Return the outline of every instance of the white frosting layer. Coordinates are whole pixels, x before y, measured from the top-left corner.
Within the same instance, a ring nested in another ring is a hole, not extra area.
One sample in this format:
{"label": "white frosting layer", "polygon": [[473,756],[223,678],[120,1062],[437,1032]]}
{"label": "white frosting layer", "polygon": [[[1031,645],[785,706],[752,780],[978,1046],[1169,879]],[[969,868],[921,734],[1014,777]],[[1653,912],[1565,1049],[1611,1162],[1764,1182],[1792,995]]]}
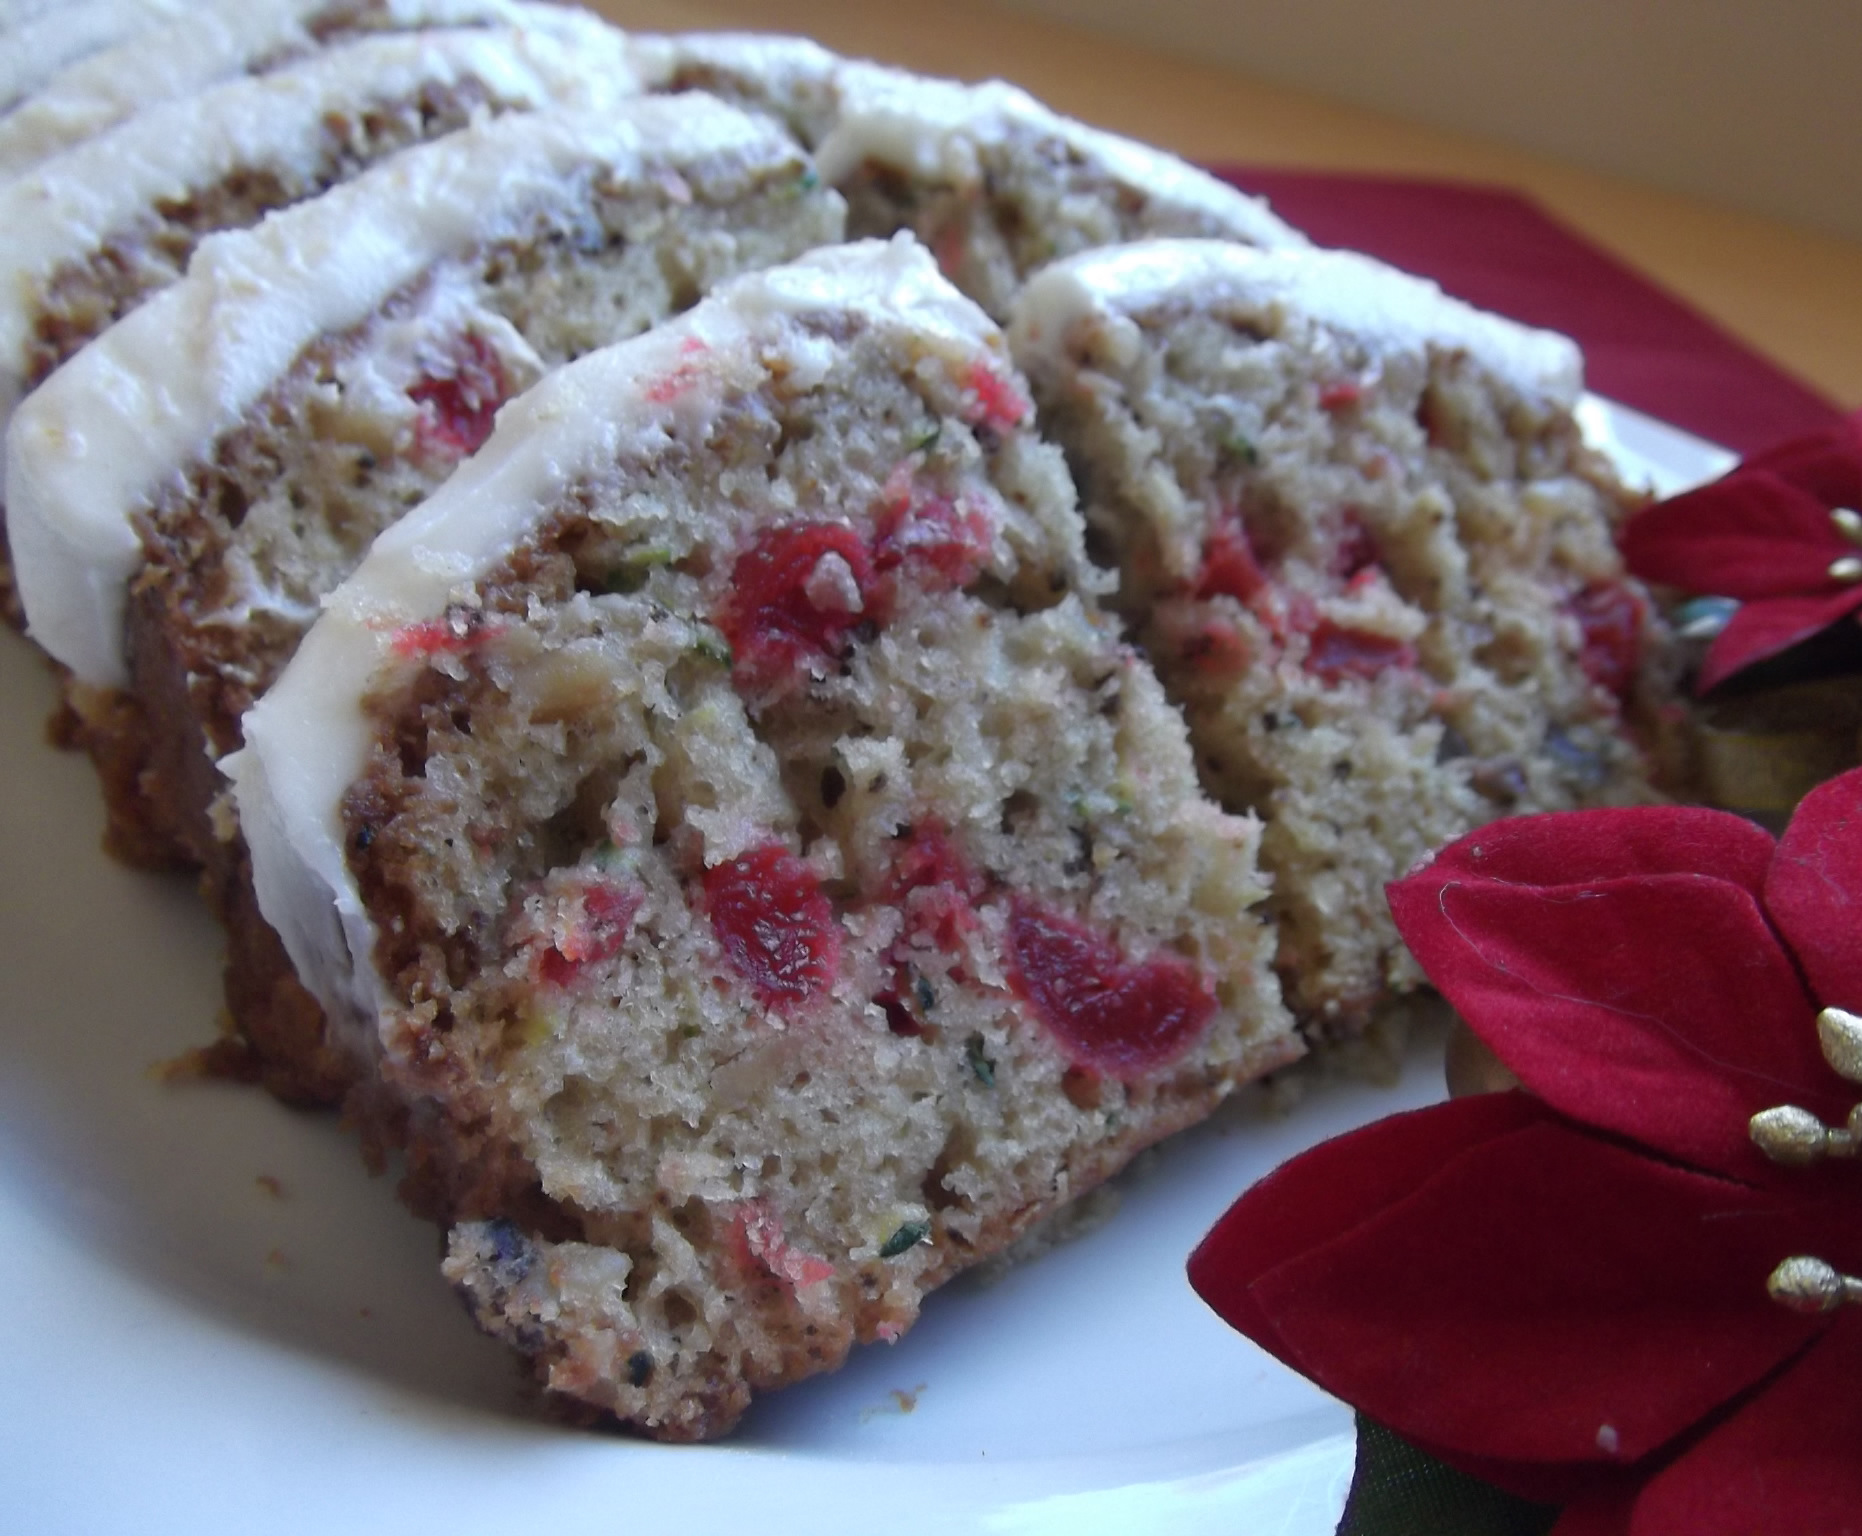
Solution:
{"label": "white frosting layer", "polygon": [[12,107],[54,77],[64,66],[185,14],[187,0],[78,0],[23,17],[20,25],[0,41],[0,112]]}
{"label": "white frosting layer", "polygon": [[90,55],[53,77],[0,123],[0,179],[20,175],[50,157],[155,104],[189,96],[207,86],[317,49],[310,27],[327,13],[362,16],[368,30],[397,31],[464,25],[527,25],[575,39],[598,25],[591,16],[567,8],[507,0],[354,0],[343,6],[328,0],[224,0],[220,5],[188,7],[168,0],[145,0],[182,13],[186,18]]}
{"label": "white frosting layer", "polygon": [[0,0],[0,28],[9,31],[21,28],[53,8],[59,0]]}
{"label": "white frosting layer", "polygon": [[635,64],[649,88],[665,88],[681,73],[710,72],[721,88],[727,82],[768,104],[812,146],[831,127],[835,112],[835,79],[847,62],[811,40],[793,36],[745,33],[687,33],[634,36]]}
{"label": "white frosting layer", "polygon": [[[941,280],[928,253],[905,237],[825,249],[797,262],[727,283],[686,316],[560,369],[501,410],[492,439],[427,501],[380,537],[359,570],[335,592],[280,680],[244,719],[245,748],[222,763],[233,782],[263,915],[282,937],[301,977],[332,1012],[355,1011],[372,1020],[378,999],[372,964],[374,935],[346,863],[342,799],[366,767],[372,732],[361,705],[383,669],[394,663],[394,631],[441,615],[451,601],[525,542],[570,487],[612,464],[622,451],[663,442],[675,428],[686,442],[699,441],[731,389],[756,386],[775,362],[804,377],[826,373],[832,345],[794,328],[791,317],[824,311],[862,315],[871,325],[906,330],[969,354],[1000,348],[1000,336],[981,311]],[[675,371],[689,383],[671,399],[653,385]]]}
{"label": "white frosting layer", "polygon": [[1215,219],[1236,238],[1264,247],[1305,246],[1305,238],[1271,213],[1267,206],[1170,154],[1060,116],[1021,90],[998,80],[972,86],[915,76],[874,65],[849,63],[839,72],[839,118],[816,152],[822,177],[838,184],[868,159],[915,176],[968,188],[982,180],[982,154],[992,145],[1033,134],[1063,142],[1114,180],[1141,190],[1153,202],[1177,205]]}
{"label": "white frosting layer", "polygon": [[801,101],[787,113],[809,137],[817,136],[816,161],[823,178],[837,185],[869,160],[913,176],[969,189],[981,181],[983,152],[1012,137],[1035,135],[1064,142],[1112,179],[1141,190],[1156,201],[1203,213],[1246,242],[1267,247],[1307,245],[1306,239],[1256,200],[1170,154],[1059,115],[1017,87],[996,80],[977,85],[918,75],[864,61],[842,59],[805,39],[776,35],[725,33],[636,37],[639,66],[649,85],[663,84],[681,70],[699,66],[745,81],[775,102]]}
{"label": "white frosting layer", "polygon": [[1086,253],[1049,266],[1030,281],[1017,300],[1010,328],[1012,347],[1029,371],[1064,372],[1067,331],[1082,318],[1138,317],[1158,304],[1187,301],[1202,305],[1226,301],[1293,312],[1352,336],[1373,353],[1418,353],[1430,347],[1461,349],[1521,392],[1573,407],[1582,389],[1582,357],[1576,345],[1564,336],[1523,326],[1448,297],[1434,284],[1354,253],[1308,249],[1264,251],[1217,241],[1155,240]]}
{"label": "white frosting layer", "polygon": [[586,201],[589,172],[600,166],[624,182],[727,154],[778,161],[797,153],[776,129],[704,97],[632,99],[598,111],[510,115],[403,153],[323,196],[276,214],[254,229],[212,236],[198,248],[185,280],[160,294],[78,353],[21,404],[7,437],[7,514],[19,589],[34,639],[87,682],[118,686],[126,679],[122,634],[125,587],[142,560],[133,520],[280,381],[311,342],[358,325],[438,262],[516,232],[550,209],[571,216]]}
{"label": "white frosting layer", "polygon": [[479,83],[499,108],[609,104],[635,91],[624,36],[589,17],[577,40],[532,29],[463,29],[375,37],[313,55],[301,64],[263,76],[237,78],[194,97],[162,104],[50,159],[31,173],[0,186],[0,433],[22,394],[41,294],[60,267],[84,260],[136,225],[159,202],[180,202],[242,170],[276,168],[301,179],[314,173],[327,150],[326,117],[415,99],[424,87]]}

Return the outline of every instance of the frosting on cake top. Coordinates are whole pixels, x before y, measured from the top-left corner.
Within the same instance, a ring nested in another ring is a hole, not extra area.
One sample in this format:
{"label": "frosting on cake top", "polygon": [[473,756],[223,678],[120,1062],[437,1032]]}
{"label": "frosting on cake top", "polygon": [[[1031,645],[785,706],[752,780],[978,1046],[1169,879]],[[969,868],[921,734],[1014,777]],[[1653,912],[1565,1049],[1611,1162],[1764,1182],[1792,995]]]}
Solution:
{"label": "frosting on cake top", "polygon": [[915,76],[877,65],[849,62],[838,74],[839,109],[836,123],[816,152],[822,176],[837,183],[869,159],[914,175],[968,187],[981,182],[986,149],[1014,137],[1031,135],[1058,140],[1080,153],[1110,177],[1140,190],[1151,200],[1187,207],[1221,221],[1238,238],[1267,247],[1306,245],[1305,237],[1273,215],[1264,202],[1246,195],[1175,156],[1057,114],[1020,89],[997,80],[975,85]]}
{"label": "frosting on cake top", "polygon": [[624,182],[724,155],[776,159],[800,154],[780,131],[704,96],[629,99],[602,110],[509,115],[402,153],[326,194],[274,215],[253,229],[211,236],[198,247],[186,276],[83,349],[24,400],[7,435],[7,514],[19,588],[34,639],[87,682],[119,686],[126,676],[122,642],[125,589],[142,556],[133,519],[273,387],[314,340],[358,325],[439,261],[513,234],[550,209],[578,207],[597,168]]}
{"label": "frosting on cake top", "polygon": [[71,63],[187,13],[186,0],[80,0],[26,15],[0,46],[0,112],[12,107]]}
{"label": "frosting on cake top", "polygon": [[424,88],[478,82],[500,105],[536,108],[553,104],[599,106],[636,93],[623,35],[589,17],[578,38],[532,29],[459,29],[375,37],[316,54],[295,66],[262,76],[237,78],[194,97],[161,104],[61,154],[22,177],[0,185],[0,432],[24,392],[28,355],[43,289],[64,265],[84,261],[119,237],[136,238],[138,222],[157,204],[182,202],[241,170],[278,168],[309,176],[327,151],[326,118],[415,99]]}
{"label": "frosting on cake top", "polygon": [[[263,69],[318,48],[317,25],[327,19],[340,24],[339,30],[405,31],[425,27],[524,24],[574,37],[587,32],[594,18],[566,7],[499,0],[237,0],[210,6],[189,6],[164,0],[139,0],[142,4],[183,17],[97,51],[55,74],[0,122],[0,177],[17,176],[52,155],[158,103],[184,97],[231,76]],[[46,21],[59,22],[66,13],[61,12]]]}
{"label": "frosting on cake top", "polygon": [[709,74],[721,88],[728,86],[783,118],[812,146],[833,123],[835,77],[846,61],[809,39],[777,34],[734,33],[637,34],[633,39],[636,66],[652,88],[664,88],[680,75]]}
{"label": "frosting on cake top", "polygon": [[1307,240],[1255,199],[1168,153],[1064,117],[1020,89],[1000,81],[971,85],[836,56],[807,39],[762,34],[687,34],[636,38],[642,74],[656,86],[693,67],[712,70],[779,109],[813,142],[822,177],[837,184],[869,159],[917,177],[969,188],[983,180],[983,158],[991,147],[1017,137],[1043,137],[1067,144],[1112,179],[1142,190],[1148,197],[1205,214],[1232,230],[1236,238],[1264,246],[1304,246]]}
{"label": "frosting on cake top", "polygon": [[1085,253],[1052,265],[1033,277],[1018,297],[1010,331],[1017,356],[1063,363],[1068,329],[1081,318],[1137,317],[1161,305],[1191,301],[1202,307],[1225,298],[1247,305],[1284,308],[1349,334],[1372,351],[1420,353],[1430,348],[1459,348],[1522,393],[1574,407],[1582,390],[1582,359],[1577,345],[1559,334],[1530,328],[1476,309],[1443,293],[1437,285],[1355,253],[1312,249],[1264,250],[1207,240],[1152,240]]}
{"label": "frosting on cake top", "polygon": [[[244,720],[245,747],[221,763],[234,785],[262,911],[321,1000],[374,1016],[373,935],[346,864],[341,801],[366,765],[372,729],[362,704],[382,668],[394,662],[396,631],[436,617],[531,537],[572,488],[627,454],[665,443],[675,429],[684,441],[699,441],[731,391],[755,386],[777,366],[804,384],[827,373],[837,344],[793,320],[816,312],[859,316],[874,326],[906,331],[958,360],[1003,359],[1002,335],[980,309],[943,281],[927,251],[904,235],[824,249],[788,265],[732,280],[684,316],[558,369],[500,411],[492,438],[428,500],[382,534],[353,576],[332,594],[289,666]],[[662,388],[669,375],[682,381],[677,392]]]}

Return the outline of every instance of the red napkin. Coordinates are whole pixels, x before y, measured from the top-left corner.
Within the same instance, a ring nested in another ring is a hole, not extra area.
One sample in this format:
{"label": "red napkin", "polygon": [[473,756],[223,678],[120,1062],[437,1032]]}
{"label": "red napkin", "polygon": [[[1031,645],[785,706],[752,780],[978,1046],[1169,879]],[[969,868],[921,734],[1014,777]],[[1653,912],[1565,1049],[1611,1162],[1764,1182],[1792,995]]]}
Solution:
{"label": "red napkin", "polygon": [[1267,197],[1277,212],[1322,245],[1359,249],[1406,270],[1430,277],[1468,303],[1571,336],[1583,346],[1590,388],[1744,454],[1792,436],[1826,428],[1842,416],[1834,405],[1694,310],[1512,192],[1481,186],[1377,177],[1219,167],[1216,173],[1246,190]]}

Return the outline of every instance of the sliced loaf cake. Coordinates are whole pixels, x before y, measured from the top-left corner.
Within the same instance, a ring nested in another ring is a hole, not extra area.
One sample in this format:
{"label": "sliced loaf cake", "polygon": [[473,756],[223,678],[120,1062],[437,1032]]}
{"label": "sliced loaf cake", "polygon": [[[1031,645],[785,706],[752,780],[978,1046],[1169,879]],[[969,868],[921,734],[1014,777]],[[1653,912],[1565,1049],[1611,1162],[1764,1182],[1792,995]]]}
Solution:
{"label": "sliced loaf cake", "polygon": [[1120,573],[1117,603],[1187,716],[1206,785],[1227,805],[1261,813],[1289,1001],[1311,1022],[1347,1027],[1420,980],[1389,919],[1382,888],[1426,852],[1497,816],[1644,800],[1673,678],[1660,624],[1614,549],[1613,530],[1632,500],[1574,422],[1582,368],[1574,345],[1449,301],[1432,285],[1348,253],[1254,251],[1212,242],[1151,242],[1079,257],[1043,272],[1023,294],[1011,333],[1049,431],[1064,445],[1078,477],[1095,555]]}
{"label": "sliced loaf cake", "polygon": [[671,1439],[722,1433],[757,1391],[836,1365],[854,1342],[897,1338],[930,1288],[990,1253],[1257,1074],[1298,1054],[1272,973],[1251,820],[1226,816],[1200,794],[1182,725],[1144,664],[1101,616],[1061,455],[1040,440],[998,332],[905,238],[838,248],[730,285],[683,318],[555,373],[503,411],[491,441],[428,502],[382,536],[246,723],[247,746],[230,762],[263,905],[359,1066],[351,1117],[408,1152],[408,1196],[448,1228],[446,1269],[481,1323],[531,1359],[549,1389]]}
{"label": "sliced loaf cake", "polygon": [[[338,46],[266,75],[241,77],[193,96],[157,106],[49,159],[28,174],[0,184],[0,433],[23,395],[102,330],[181,276],[196,245],[210,232],[253,225],[269,211],[318,195],[399,149],[458,130],[489,113],[576,103],[597,111],[635,92],[623,34],[596,24],[571,41],[559,29],[487,28],[408,33]],[[18,624],[9,563],[0,549],[0,607]]]}
{"label": "sliced loaf cake", "polygon": [[[626,101],[600,112],[513,114],[395,156],[356,179],[242,232],[213,235],[198,248],[186,279],[155,297],[56,371],[16,412],[7,445],[10,530],[30,633],[74,675],[71,700],[105,783],[118,848],[147,862],[173,857],[203,864],[240,947],[270,943],[249,905],[232,818],[221,811],[213,759],[239,744],[239,720],[377,533],[418,502],[488,435],[496,408],[552,366],[684,309],[718,280],[839,238],[843,208],[785,134],[713,100],[690,97]],[[310,1067],[294,1089],[295,1064],[314,1056],[315,1020],[289,999],[235,997],[234,1014],[256,1040],[276,1039],[277,1087],[310,1096],[333,1092]]]}
{"label": "sliced loaf cake", "polygon": [[1254,199],[1172,155],[1060,116],[1024,92],[999,81],[972,86],[838,57],[803,39],[735,34],[690,34],[636,39],[639,67],[656,89],[703,88],[780,118],[814,150],[823,176],[848,198],[850,235],[883,236],[910,229],[934,252],[945,275],[996,319],[1003,321],[1022,282],[1047,262],[1086,249],[1147,236],[1195,235],[1272,248],[1305,246],[1305,239]]}

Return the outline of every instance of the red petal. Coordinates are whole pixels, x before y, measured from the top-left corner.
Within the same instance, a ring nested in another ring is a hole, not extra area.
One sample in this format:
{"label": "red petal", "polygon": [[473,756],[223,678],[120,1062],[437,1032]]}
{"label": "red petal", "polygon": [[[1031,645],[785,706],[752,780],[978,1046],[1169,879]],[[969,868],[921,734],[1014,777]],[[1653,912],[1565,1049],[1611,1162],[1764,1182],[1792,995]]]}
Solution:
{"label": "red petal", "polygon": [[[1777,847],[1772,836],[1748,821],[1726,812],[1688,807],[1639,807],[1528,816],[1502,821],[1438,850],[1430,864],[1409,876],[1414,879],[1452,869],[1471,877],[1516,884],[1559,886],[1590,880],[1682,873],[1703,875],[1735,884],[1759,898]],[[1401,881],[1390,888],[1394,893],[1409,882]]]}
{"label": "red petal", "polygon": [[1579,1500],[1565,1508],[1549,1536],[1631,1536],[1631,1519],[1634,1503],[1634,1492],[1618,1492]]}
{"label": "red petal", "polygon": [[1772,1195],[1666,1165],[1565,1124],[1545,1121],[1464,1152],[1383,1214],[1259,1277],[1252,1294],[1291,1359],[1327,1389],[1407,1437],[1499,1460],[1621,1464],[1647,1455],[1771,1372],[1825,1325],[1769,1302],[1764,1281],[1782,1254],[1801,1252],[1817,1231],[1805,1207]]}
{"label": "red petal", "polygon": [[1244,1194],[1218,1222],[1189,1258],[1188,1275],[1192,1287],[1224,1320],[1297,1369],[1301,1366],[1281,1352],[1271,1323],[1253,1301],[1249,1288],[1260,1276],[1370,1219],[1414,1190],[1427,1177],[1459,1153],[1551,1117],[1548,1110],[1522,1093],[1476,1096],[1394,1116],[1319,1145],[1279,1168]]}
{"label": "red petal", "polygon": [[1796,438],[1746,457],[1743,468],[1769,471],[1818,498],[1827,507],[1843,506],[1862,510],[1862,413],[1856,413],[1835,427]]}
{"label": "red petal", "polygon": [[1636,1503],[1632,1536],[1745,1536],[1752,1532],[1854,1533],[1862,1530],[1862,1333],[1862,1316],[1842,1318],[1782,1375],[1652,1480]]}
{"label": "red petal", "polygon": [[1592,1500],[1619,1499],[1626,1503],[1647,1478],[1641,1467],[1582,1463],[1550,1463],[1501,1460],[1452,1451],[1414,1439],[1409,1442],[1438,1460],[1532,1502],[1559,1505]]}
{"label": "red petal", "polygon": [[1798,597],[1775,597],[1743,605],[1714,640],[1702,664],[1695,691],[1705,692],[1740,670],[1779,653],[1838,622],[1862,605],[1862,585],[1827,594]]}
{"label": "red petal", "polygon": [[1801,802],[1779,846],[1764,892],[1767,909],[1789,942],[1820,1001],[1862,1013],[1862,770],[1854,770],[1817,787]]}
{"label": "red petal", "polygon": [[1626,564],[1637,576],[1695,592],[1747,599],[1814,593],[1831,587],[1828,569],[1833,559],[1856,551],[1830,521],[1830,503],[1765,469],[1739,468],[1723,479],[1645,509],[1630,520],[1620,538]]}
{"label": "red petal", "polygon": [[[1626,1135],[1673,1158],[1750,1182],[1767,1182],[1778,1174],[1749,1141],[1748,1120],[1760,1110],[1788,1102],[1839,1121],[1848,1109],[1816,1046],[1813,1006],[1790,959],[1749,891],[1729,881],[1682,873],[1537,885],[1506,878],[1518,861],[1497,856],[1492,875],[1479,857],[1491,840],[1482,831],[1388,891],[1397,926],[1430,979],[1529,1090],[1583,1123]],[[1613,824],[1632,830],[1641,812],[1545,818],[1539,832],[1574,823],[1577,868],[1609,862],[1584,846]]]}

